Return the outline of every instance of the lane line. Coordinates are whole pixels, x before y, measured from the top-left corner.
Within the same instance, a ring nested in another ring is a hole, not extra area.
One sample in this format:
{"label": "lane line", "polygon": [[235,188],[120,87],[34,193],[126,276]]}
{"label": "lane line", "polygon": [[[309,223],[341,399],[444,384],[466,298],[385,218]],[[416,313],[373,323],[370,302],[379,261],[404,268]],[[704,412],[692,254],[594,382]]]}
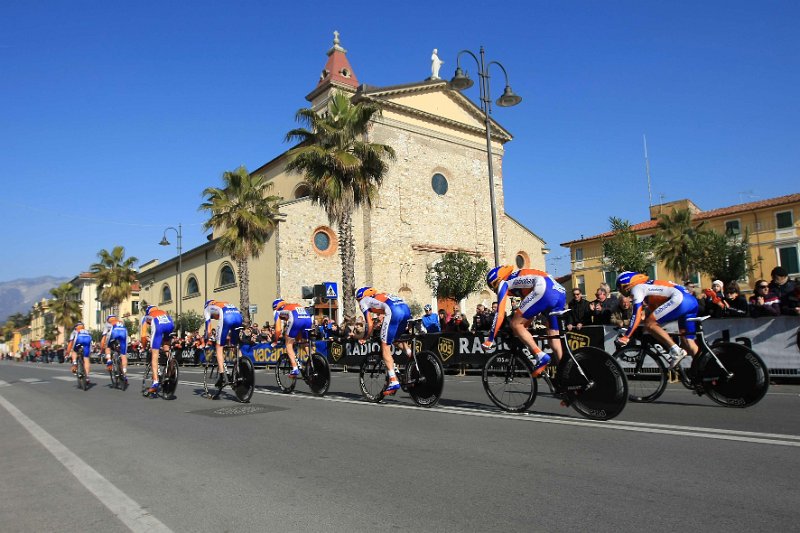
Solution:
{"label": "lane line", "polygon": [[72,452],[63,444],[24,414],[0,394],[0,404],[73,475],[102,503],[131,530],[138,533],[155,532],[162,532],[167,533],[172,531],[155,517]]}

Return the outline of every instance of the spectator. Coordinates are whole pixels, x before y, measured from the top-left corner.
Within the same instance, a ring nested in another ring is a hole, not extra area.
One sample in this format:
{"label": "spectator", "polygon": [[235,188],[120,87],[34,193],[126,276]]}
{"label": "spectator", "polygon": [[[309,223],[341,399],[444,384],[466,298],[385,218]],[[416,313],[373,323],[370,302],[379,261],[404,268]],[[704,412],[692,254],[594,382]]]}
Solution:
{"label": "spectator", "polygon": [[476,308],[476,312],[473,318],[471,333],[478,335],[488,335],[491,328],[492,320],[485,308],[482,304],[477,304]]}
{"label": "spectator", "polygon": [[618,305],[618,297],[614,293],[608,283],[602,282],[599,287],[605,290],[608,300],[610,300],[610,305],[612,312],[617,309]]}
{"label": "spectator", "polygon": [[453,333],[460,332],[469,332],[469,323],[465,315],[461,312],[459,307],[455,306],[450,319],[447,323],[444,331]]}
{"label": "spectator", "polygon": [[582,292],[579,288],[573,289],[573,300],[569,303],[570,311],[566,316],[566,326],[568,330],[577,329],[581,329],[583,326],[591,323],[591,313],[589,308],[589,304],[583,297]]}
{"label": "spectator", "polygon": [[422,318],[422,325],[427,333],[437,333],[441,332],[441,326],[439,320],[439,316],[432,313],[432,307],[429,303],[424,306],[424,314]]}
{"label": "spectator", "polygon": [[725,293],[725,302],[727,306],[725,310],[725,317],[748,317],[748,304],[746,298],[740,294],[738,283],[732,281],[727,285]]}
{"label": "spectator", "polygon": [[626,327],[629,325],[632,313],[631,297],[620,295],[617,306],[611,315],[610,320],[610,324],[619,327]]}
{"label": "spectator", "polygon": [[610,324],[611,315],[614,311],[614,307],[606,289],[601,285],[597,290],[595,295],[597,299],[589,304],[589,309],[591,313],[592,320],[592,324],[597,325],[606,325]]}
{"label": "spectator", "polygon": [[438,315],[440,327],[441,328],[443,332],[448,322],[446,312],[444,309],[439,309],[438,314]]}
{"label": "spectator", "polygon": [[760,317],[772,317],[780,315],[780,300],[778,296],[770,291],[768,283],[763,279],[756,282],[754,288],[754,294],[750,299],[750,315],[755,318]]}
{"label": "spectator", "polygon": [[800,315],[800,280],[794,280],[794,288],[792,292],[784,296],[781,300],[781,310],[782,314],[796,316]]}
{"label": "spectator", "polygon": [[493,317],[496,315],[498,307],[498,302],[492,302],[491,307],[490,316]]}
{"label": "spectator", "polygon": [[770,292],[776,295],[779,299],[783,299],[787,295],[793,292],[795,288],[795,282],[789,280],[787,271],[784,267],[778,266],[771,271],[772,280],[769,284]]}
{"label": "spectator", "polygon": [[719,318],[726,315],[727,304],[725,298],[723,287],[723,282],[720,280],[714,280],[711,285],[711,289],[706,289],[703,291],[704,295],[704,306],[706,313],[715,318]]}

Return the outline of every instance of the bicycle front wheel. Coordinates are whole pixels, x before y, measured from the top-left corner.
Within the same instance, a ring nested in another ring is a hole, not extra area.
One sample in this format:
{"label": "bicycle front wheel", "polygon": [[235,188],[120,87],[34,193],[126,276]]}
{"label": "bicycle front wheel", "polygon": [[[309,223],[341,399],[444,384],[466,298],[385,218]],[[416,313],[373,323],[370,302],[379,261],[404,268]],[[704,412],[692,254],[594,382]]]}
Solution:
{"label": "bicycle front wheel", "polygon": [[296,385],[296,379],[289,375],[292,369],[291,362],[288,355],[284,352],[280,357],[275,367],[275,373],[278,386],[283,393],[291,393],[294,389]]}
{"label": "bicycle front wheel", "polygon": [[534,403],[538,389],[537,382],[533,374],[534,368],[530,361],[522,354],[503,351],[498,351],[487,360],[484,366],[482,374],[482,383],[487,394],[494,404],[505,411],[514,412],[521,412],[526,410]]}
{"label": "bicycle front wheel", "polygon": [[177,362],[175,358],[171,356],[168,356],[163,372],[162,377],[163,381],[161,385],[162,398],[167,400],[174,399],[174,394],[178,384],[179,372]]}
{"label": "bicycle front wheel", "polygon": [[721,369],[715,360],[710,354],[704,354],[697,362],[696,375],[708,395],[714,402],[727,407],[735,407],[742,408],[751,406],[759,402],[767,392],[769,385],[769,375],[767,367],[761,358],[755,352],[740,344],[725,342],[721,342],[711,348],[725,370]]}
{"label": "bicycle front wheel", "polygon": [[621,413],[627,403],[628,395],[628,384],[623,370],[612,356],[598,348],[585,346],[574,353],[574,360],[566,355],[558,370],[560,388],[573,408],[587,418],[598,420],[612,419]]}
{"label": "bicycle front wheel", "polygon": [[359,384],[363,395],[365,399],[371,402],[378,403],[384,399],[384,392],[388,384],[388,377],[386,373],[386,367],[381,355],[372,353],[368,355],[362,364],[359,375]]}
{"label": "bicycle front wheel", "polygon": [[318,396],[322,396],[328,391],[331,380],[331,374],[330,367],[326,358],[315,351],[311,356],[308,361],[305,369],[307,382],[313,394]]}
{"label": "bicycle front wheel", "polygon": [[240,356],[237,360],[234,367],[233,372],[234,379],[232,385],[233,390],[238,400],[242,403],[248,403],[253,395],[255,382],[255,375],[253,363],[248,357]]}
{"label": "bicycle front wheel", "polygon": [[624,372],[628,382],[629,392],[629,400],[633,402],[652,402],[661,396],[667,387],[668,379],[668,371],[665,362],[658,354],[648,347],[631,345],[622,348],[612,355]]}
{"label": "bicycle front wheel", "polygon": [[444,371],[442,363],[434,353],[429,351],[424,351],[416,354],[416,362],[412,359],[406,366],[406,386],[413,401],[418,405],[424,407],[431,407],[437,404],[441,396],[444,383]]}

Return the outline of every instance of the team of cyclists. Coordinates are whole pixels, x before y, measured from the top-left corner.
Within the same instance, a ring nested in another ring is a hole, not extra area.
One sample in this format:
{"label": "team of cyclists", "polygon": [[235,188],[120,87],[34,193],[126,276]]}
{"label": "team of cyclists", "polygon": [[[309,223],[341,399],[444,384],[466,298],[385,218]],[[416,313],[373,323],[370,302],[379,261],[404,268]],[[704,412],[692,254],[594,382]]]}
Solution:
{"label": "team of cyclists", "polygon": [[[483,344],[485,348],[491,348],[506,319],[506,308],[511,295],[521,300],[508,320],[509,329],[528,349],[534,364],[534,375],[539,376],[551,362],[557,363],[563,354],[559,339],[550,339],[551,354],[543,352],[527,328],[538,314],[550,315],[547,325],[548,337],[559,334],[558,317],[550,313],[566,310],[566,289],[546,272],[534,269],[517,269],[508,265],[500,265],[491,269],[486,276],[487,285],[496,293],[498,305],[494,314],[491,331]],[[675,368],[685,356],[697,354],[694,322],[687,319],[697,317],[698,301],[686,288],[668,281],[650,280],[646,274],[628,271],[620,273],[615,284],[622,295],[631,296],[634,308],[628,328],[615,340],[618,345],[626,345],[639,326],[653,335],[667,351],[670,368]],[[411,355],[410,347],[405,343],[396,341],[398,334],[405,331],[411,314],[409,307],[400,297],[367,286],[357,289],[355,296],[366,323],[361,343],[372,336],[374,326],[370,314],[382,316],[380,333],[381,353],[387,369],[389,382],[384,394],[393,396],[400,387],[392,352],[393,345]],[[239,329],[243,324],[241,312],[232,304],[216,300],[207,300],[204,307],[205,327],[204,340],[216,344],[216,359],[219,371],[218,387],[224,386],[226,377],[224,366],[223,345],[227,342],[233,345],[239,345]],[[272,304],[277,339],[283,339],[292,367],[289,377],[296,378],[300,375],[300,368],[294,346],[295,342],[306,337],[313,321],[303,306],[278,298]],[[163,342],[174,329],[174,322],[167,312],[149,304],[145,309],[141,324],[141,339],[143,344],[148,343],[148,329],[152,336],[150,346],[153,374],[148,394],[153,395],[158,392],[158,354]],[[123,374],[127,382],[127,331],[122,322],[112,315],[106,320],[101,347],[105,350],[107,365],[111,365],[109,342],[116,340],[120,345]],[[73,360],[72,372],[77,372],[76,348],[83,350],[85,372],[88,377],[91,336],[79,322],[72,332],[67,350]],[[677,320],[684,348],[678,346],[661,325]]]}

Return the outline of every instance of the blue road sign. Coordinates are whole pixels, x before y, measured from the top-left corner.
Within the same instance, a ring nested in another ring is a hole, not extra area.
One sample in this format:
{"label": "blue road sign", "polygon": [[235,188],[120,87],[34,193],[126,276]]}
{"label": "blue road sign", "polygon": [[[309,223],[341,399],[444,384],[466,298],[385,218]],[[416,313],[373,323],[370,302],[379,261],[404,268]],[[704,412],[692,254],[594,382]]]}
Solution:
{"label": "blue road sign", "polygon": [[325,290],[325,298],[329,300],[333,300],[338,299],[337,283],[333,282],[324,282]]}

